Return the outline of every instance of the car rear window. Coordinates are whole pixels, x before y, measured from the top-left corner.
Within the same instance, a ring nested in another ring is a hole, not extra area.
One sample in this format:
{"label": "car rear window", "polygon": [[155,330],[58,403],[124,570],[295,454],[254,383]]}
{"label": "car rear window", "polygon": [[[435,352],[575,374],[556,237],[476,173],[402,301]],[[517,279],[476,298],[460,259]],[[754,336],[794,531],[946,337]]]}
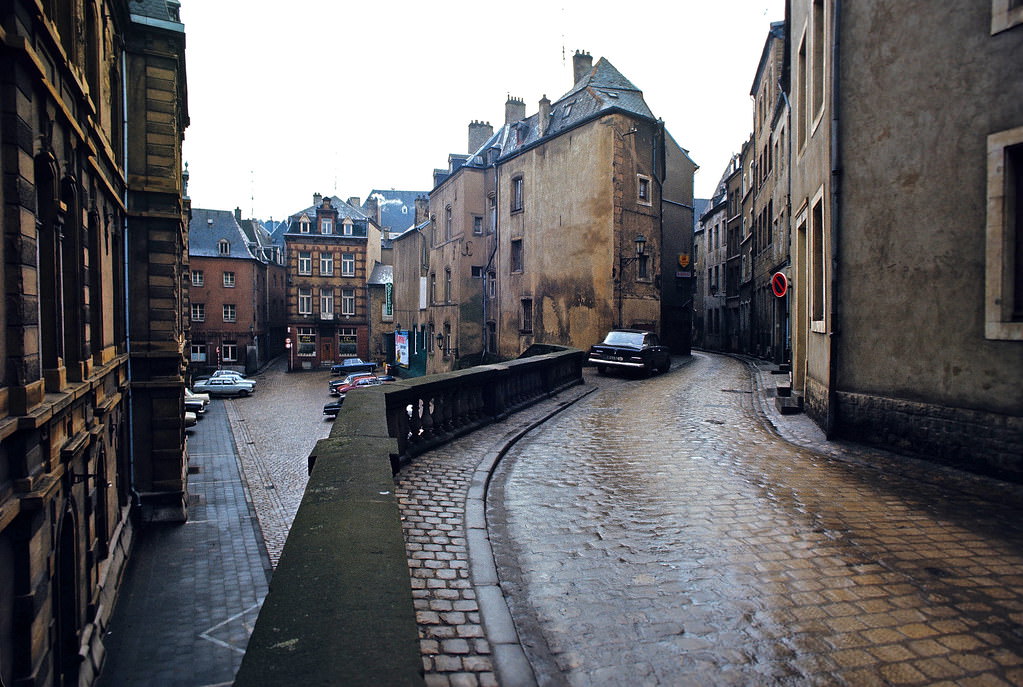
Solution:
{"label": "car rear window", "polygon": [[626,345],[642,347],[645,334],[641,333],[611,331],[605,338],[604,343],[610,345]]}

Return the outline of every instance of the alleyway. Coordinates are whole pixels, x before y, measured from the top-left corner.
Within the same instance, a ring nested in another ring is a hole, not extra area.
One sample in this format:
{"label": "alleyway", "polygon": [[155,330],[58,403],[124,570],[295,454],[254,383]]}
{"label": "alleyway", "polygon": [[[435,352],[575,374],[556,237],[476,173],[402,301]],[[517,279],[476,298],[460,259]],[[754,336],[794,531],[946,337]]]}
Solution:
{"label": "alleyway", "polygon": [[765,429],[756,413],[746,365],[728,358],[697,353],[691,364],[650,380],[600,380],[601,389],[529,434],[504,459],[488,495],[489,523],[502,585],[522,643],[541,685],[949,684],[1023,684],[1023,543],[1020,512],[989,497],[1014,492],[1013,488],[943,470],[928,470],[925,481],[896,474],[882,454],[851,447],[840,461],[791,445]]}

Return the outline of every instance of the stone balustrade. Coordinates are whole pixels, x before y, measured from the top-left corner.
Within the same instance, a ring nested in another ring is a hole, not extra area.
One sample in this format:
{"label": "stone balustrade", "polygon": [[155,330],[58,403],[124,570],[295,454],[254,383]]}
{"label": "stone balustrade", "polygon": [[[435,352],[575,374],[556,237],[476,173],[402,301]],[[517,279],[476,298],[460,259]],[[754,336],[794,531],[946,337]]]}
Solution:
{"label": "stone balustrade", "polygon": [[416,456],[576,384],[582,383],[583,351],[562,349],[521,359],[363,389],[348,396],[328,438],[318,442],[309,458],[310,478],[234,683],[239,687],[258,687],[284,684],[423,685],[423,677],[408,566],[393,478],[400,466]]}

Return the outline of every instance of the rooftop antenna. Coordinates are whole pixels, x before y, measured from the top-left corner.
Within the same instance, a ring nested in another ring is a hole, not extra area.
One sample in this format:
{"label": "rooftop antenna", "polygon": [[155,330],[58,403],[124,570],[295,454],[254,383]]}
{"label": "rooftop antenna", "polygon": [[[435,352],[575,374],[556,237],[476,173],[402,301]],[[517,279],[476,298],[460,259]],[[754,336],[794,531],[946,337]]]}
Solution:
{"label": "rooftop antenna", "polygon": [[250,217],[253,218],[255,217],[254,208],[254,170],[250,169]]}

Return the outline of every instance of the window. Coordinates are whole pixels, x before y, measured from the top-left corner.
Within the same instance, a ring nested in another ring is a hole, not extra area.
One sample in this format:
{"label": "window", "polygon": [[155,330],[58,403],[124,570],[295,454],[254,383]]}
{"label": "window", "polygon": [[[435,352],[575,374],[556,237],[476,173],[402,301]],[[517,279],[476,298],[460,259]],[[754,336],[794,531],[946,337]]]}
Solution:
{"label": "window", "polygon": [[326,252],[320,252],[320,276],[332,276],[334,271],[333,266],[333,254]]}
{"label": "window", "polygon": [[199,270],[191,270],[191,285],[194,287],[202,287],[204,284],[204,275],[203,271]]}
{"label": "window", "polygon": [[341,294],[341,314],[343,315],[354,316],[356,313],[355,290],[351,288],[343,288]]}
{"label": "window", "polygon": [[483,220],[482,216],[472,216],[473,235],[483,235]]}
{"label": "window", "polygon": [[443,336],[442,353],[446,356],[450,355],[452,350],[451,341],[452,341],[451,326],[449,322],[445,322],[443,326]]}
{"label": "window", "polygon": [[638,255],[637,270],[637,279],[649,279],[649,268],[648,264],[649,260],[649,255]]}
{"label": "window", "polygon": [[471,266],[471,274],[472,278],[482,278],[484,273],[484,268],[481,266],[477,266],[473,265],[475,266]]}
{"label": "window", "polygon": [[819,117],[823,110],[824,102],[824,64],[825,48],[824,44],[825,34],[824,21],[825,23],[824,0],[814,0],[812,10],[812,29],[813,35],[812,46],[812,62],[811,66],[813,107],[812,112],[814,118]]}
{"label": "window", "polygon": [[452,210],[449,204],[445,209],[445,238],[449,239],[453,236],[452,227]]}
{"label": "window", "polygon": [[806,141],[808,101],[807,96],[807,59],[806,40],[804,36],[799,46],[796,69],[796,95],[795,118],[797,142],[798,149],[802,149]]}
{"label": "window", "polygon": [[302,217],[299,222],[299,232],[305,234],[310,233],[311,229],[309,220],[305,217]]}
{"label": "window", "polygon": [[333,312],[333,289],[329,288],[320,288],[320,312],[324,319],[331,319]]}
{"label": "window", "polygon": [[497,226],[497,200],[496,195],[492,193],[489,196],[490,224],[490,231],[493,232]]}
{"label": "window", "polygon": [[1023,0],[993,0],[991,34],[993,35],[1009,29],[1018,25],[1023,24]]}
{"label": "window", "polygon": [[322,218],[320,222],[320,226],[321,234],[333,234],[333,224],[331,219],[327,218]]}
{"label": "window", "polygon": [[349,219],[345,219],[342,229],[342,235],[349,236],[353,235],[353,222]]}
{"label": "window", "polygon": [[223,286],[227,288],[235,288],[235,272],[223,272]]}
{"label": "window", "polygon": [[230,243],[226,240],[221,239],[218,243],[218,253],[221,255],[230,255]]}
{"label": "window", "polygon": [[311,252],[305,251],[299,253],[298,262],[298,273],[301,275],[311,275],[312,271],[311,264]]}
{"label": "window", "polygon": [[521,331],[525,333],[531,333],[533,330],[533,303],[532,299],[521,299]]}
{"label": "window", "polygon": [[357,332],[356,328],[339,328],[338,349],[339,354],[342,358],[347,357],[355,357],[357,354]]}
{"label": "window", "polygon": [[1023,340],[1023,210],[1020,205],[1023,200],[1023,126],[988,136],[988,153],[987,220],[985,336],[989,339]]}
{"label": "window", "polygon": [[312,291],[310,287],[299,287],[298,292],[298,315],[312,315]]}
{"label": "window", "polygon": [[826,253],[824,243],[825,238],[823,206],[823,198],[816,200],[811,213],[810,242],[809,252],[810,260],[810,307],[813,331],[825,332],[825,328],[826,268]]}
{"label": "window", "polygon": [[207,359],[206,344],[197,344],[193,343],[191,346],[190,360],[193,362],[205,362]]}
{"label": "window", "polygon": [[224,341],[221,347],[223,359],[224,362],[238,362],[238,349],[236,341]]}
{"label": "window", "polygon": [[341,276],[349,276],[347,277],[355,276],[355,265],[356,263],[355,254],[349,253],[342,253],[341,260]]}
{"label": "window", "polygon": [[223,304],[223,322],[236,322],[236,304]]}
{"label": "window", "polygon": [[519,272],[523,272],[523,256],[522,239],[514,239],[510,241],[511,247],[511,256],[510,271],[514,273]]}
{"label": "window", "polygon": [[315,343],[316,345],[315,329],[312,327],[297,327],[297,347],[296,354],[301,357],[314,357],[316,353]]}
{"label": "window", "polygon": [[191,303],[191,321],[196,322],[205,322],[205,305],[201,303]]}
{"label": "window", "polygon": [[496,271],[490,271],[487,273],[488,289],[488,298],[496,298]]}
{"label": "window", "polygon": [[523,210],[524,191],[523,184],[523,176],[516,176],[512,180],[511,212],[518,212]]}
{"label": "window", "polygon": [[431,272],[430,276],[430,280],[429,299],[430,303],[437,303],[437,293],[436,274]]}
{"label": "window", "polygon": [[452,274],[450,268],[446,268],[445,271],[444,297],[444,301],[447,303],[451,302],[452,288]]}
{"label": "window", "polygon": [[650,193],[650,178],[644,175],[638,175],[638,200],[640,204],[647,205],[651,205],[652,201]]}

